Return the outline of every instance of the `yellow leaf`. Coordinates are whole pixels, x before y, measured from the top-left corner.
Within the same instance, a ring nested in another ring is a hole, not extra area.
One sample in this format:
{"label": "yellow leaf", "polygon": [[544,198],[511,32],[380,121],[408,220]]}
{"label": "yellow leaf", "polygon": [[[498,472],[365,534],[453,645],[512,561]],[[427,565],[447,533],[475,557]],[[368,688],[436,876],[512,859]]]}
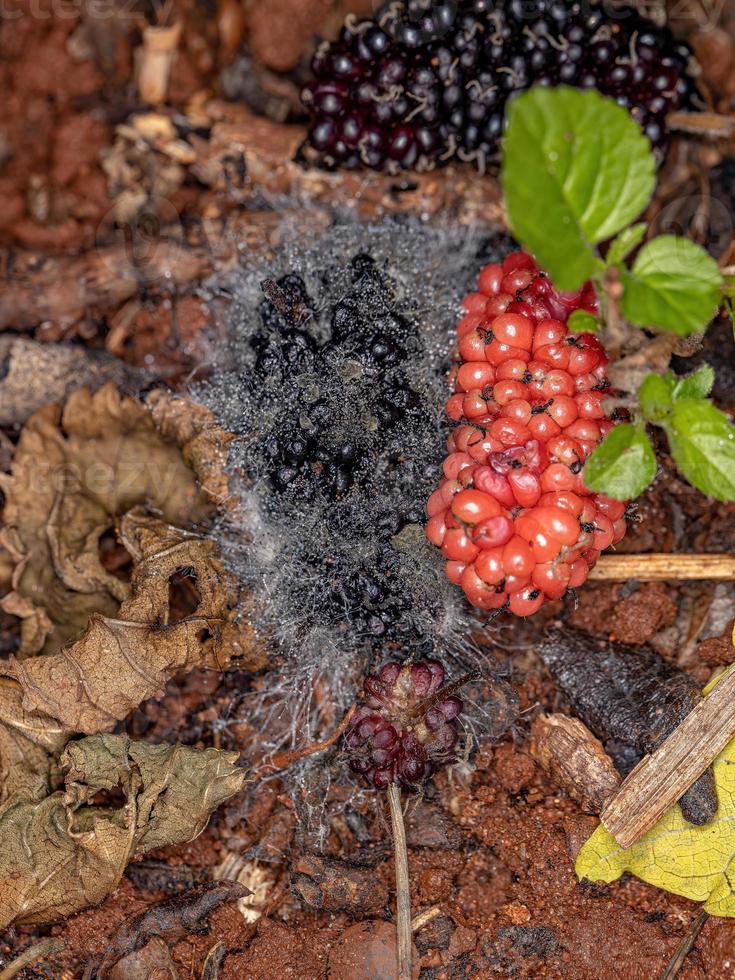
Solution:
{"label": "yellow leaf", "polygon": [[[582,848],[577,858],[575,869],[579,879],[610,882],[617,879],[626,871],[649,883],[673,893],[704,904],[705,911],[716,916],[735,917],[735,738],[716,759],[713,768],[718,801],[718,810],[712,822],[700,827],[687,823],[677,805],[667,812],[645,837],[629,848],[622,849],[603,826],[599,826]],[[706,694],[724,674],[720,675],[705,690]]]}

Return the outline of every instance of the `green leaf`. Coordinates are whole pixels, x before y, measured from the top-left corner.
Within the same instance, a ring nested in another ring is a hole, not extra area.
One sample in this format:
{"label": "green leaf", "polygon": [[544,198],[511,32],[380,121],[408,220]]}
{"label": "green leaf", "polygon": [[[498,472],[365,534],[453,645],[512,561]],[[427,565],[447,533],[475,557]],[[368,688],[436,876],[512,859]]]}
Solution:
{"label": "green leaf", "polygon": [[555,88],[535,87],[512,101],[504,147],[502,179],[510,222],[515,235],[537,258],[561,290],[574,290],[603,267],[593,246],[619,233],[645,208],[655,187],[655,163],[650,144],[626,110],[593,91],[584,92],[568,87]]}
{"label": "green leaf", "polygon": [[638,394],[639,402],[644,415],[649,421],[658,422],[669,414],[673,403],[672,393],[674,388],[674,383],[671,378],[651,373],[646,376],[639,389]]}
{"label": "green leaf", "polygon": [[567,325],[568,329],[574,333],[597,333],[600,329],[600,325],[597,317],[586,311],[580,309],[572,312],[568,320]]}
{"label": "green leaf", "polygon": [[672,393],[674,400],[691,399],[705,399],[711,393],[715,379],[715,371],[709,364],[703,364],[698,370],[680,379],[674,386]]}
{"label": "green leaf", "polygon": [[670,415],[663,424],[667,434],[672,455],[679,469],[689,482],[703,493],[720,500],[735,501],[735,428],[726,415],[709,402],[697,399],[685,399],[675,402]]}
{"label": "green leaf", "polygon": [[624,289],[621,304],[622,313],[631,322],[642,327],[655,327],[684,336],[704,329],[713,318],[719,305],[722,277],[716,262],[704,249],[689,240],[673,236],[660,236],[647,243],[638,255],[631,270],[621,270]]}
{"label": "green leaf", "polygon": [[644,426],[624,423],[612,429],[587,460],[583,473],[584,482],[588,488],[619,500],[626,500],[640,495],[652,481],[656,474],[657,466],[655,455]]}
{"label": "green leaf", "polygon": [[647,227],[646,223],[638,223],[623,230],[612,243],[608,251],[606,258],[607,264],[611,266],[620,264],[629,254],[643,239],[646,233]]}

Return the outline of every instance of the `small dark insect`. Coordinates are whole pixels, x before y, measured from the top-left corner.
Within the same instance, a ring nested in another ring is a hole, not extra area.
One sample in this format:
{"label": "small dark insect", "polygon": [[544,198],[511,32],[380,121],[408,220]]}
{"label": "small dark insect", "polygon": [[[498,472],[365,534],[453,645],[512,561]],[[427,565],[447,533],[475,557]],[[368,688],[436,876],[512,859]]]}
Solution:
{"label": "small dark insect", "polygon": [[[666,661],[649,646],[631,646],[599,638],[575,629],[552,629],[537,651],[560,689],[569,700],[574,712],[603,743],[621,773],[626,776],[644,756],[654,751],[683,720],[702,698],[699,687],[690,676]],[[678,801],[685,819],[696,825],[703,825],[715,816],[717,801],[712,772],[709,768]]]}

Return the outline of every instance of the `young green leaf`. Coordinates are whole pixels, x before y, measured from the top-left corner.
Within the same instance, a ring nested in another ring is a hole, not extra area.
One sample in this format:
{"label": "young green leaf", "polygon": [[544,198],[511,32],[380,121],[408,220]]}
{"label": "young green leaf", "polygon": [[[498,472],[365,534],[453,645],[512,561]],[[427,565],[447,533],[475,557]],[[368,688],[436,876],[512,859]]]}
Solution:
{"label": "young green leaf", "polygon": [[586,311],[580,309],[572,312],[568,320],[567,325],[568,329],[574,333],[594,333],[599,332],[600,328],[599,322],[596,316]]}
{"label": "young green leaf", "polygon": [[617,265],[621,263],[636,246],[640,244],[645,236],[647,228],[646,223],[637,223],[623,230],[612,243],[609,249],[606,257],[606,261],[609,266]]}
{"label": "young green leaf", "polygon": [[624,423],[612,429],[587,460],[583,473],[584,482],[588,488],[619,500],[626,500],[640,495],[652,481],[656,474],[657,466],[655,455],[644,426]]}
{"label": "young green leaf", "polygon": [[647,243],[638,255],[631,270],[621,270],[624,290],[621,302],[622,312],[629,321],[641,327],[655,327],[684,336],[704,329],[713,318],[719,305],[722,277],[716,262],[704,249],[689,240],[672,236],[660,236]]}
{"label": "young green leaf", "polygon": [[684,399],[675,402],[669,417],[662,423],[667,434],[672,455],[679,469],[689,482],[703,493],[720,500],[735,500],[735,428],[726,415],[708,401],[697,399]]}
{"label": "young green leaf", "polygon": [[573,290],[602,268],[593,246],[614,236],[640,214],[650,199],[655,185],[655,162],[649,142],[624,108],[594,92],[564,87],[556,88],[535,87],[512,101],[504,149],[502,179],[511,226],[517,238],[536,256],[560,289]]}
{"label": "young green leaf", "polygon": [[639,389],[638,396],[641,409],[648,420],[654,422],[658,422],[669,414],[673,403],[674,380],[669,377],[651,373],[646,376]]}
{"label": "young green leaf", "polygon": [[711,393],[715,379],[714,369],[709,364],[703,364],[698,370],[678,380],[673,388],[672,395],[674,400],[691,399],[704,399]]}

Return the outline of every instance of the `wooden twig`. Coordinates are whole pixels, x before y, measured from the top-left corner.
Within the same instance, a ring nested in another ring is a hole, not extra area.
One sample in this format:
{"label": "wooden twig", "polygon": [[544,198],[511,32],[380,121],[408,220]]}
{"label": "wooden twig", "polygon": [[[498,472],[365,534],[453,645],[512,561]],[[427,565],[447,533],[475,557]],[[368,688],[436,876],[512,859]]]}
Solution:
{"label": "wooden twig", "polygon": [[635,579],[639,581],[678,580],[735,580],[735,554],[605,554],[601,556],[598,562],[590,572],[589,580],[623,580]]}
{"label": "wooden twig", "polygon": [[709,916],[707,912],[701,909],[695,918],[671,960],[669,962],[660,980],[673,980],[679,973],[683,965],[685,960],[692,948]]}
{"label": "wooden twig", "polygon": [[396,876],[397,930],[398,968],[398,980],[411,980],[412,970],[412,930],[410,896],[410,885],[405,828],[401,804],[400,789],[395,783],[390,783],[387,789],[393,834]]}
{"label": "wooden twig", "polygon": [[729,115],[724,115],[712,112],[674,112],[667,115],[667,125],[671,130],[705,138],[718,139],[727,139],[732,136],[735,131],[735,120]]}
{"label": "wooden twig", "polygon": [[580,720],[559,714],[541,715],[534,720],[530,735],[530,753],[557,786],[565,790],[577,801],[585,812],[599,814],[620,786],[621,778],[601,743]]}
{"label": "wooden twig", "polygon": [[58,938],[46,938],[27,949],[0,972],[0,980],[10,980],[27,967],[52,954],[60,951],[65,947],[65,942]]}
{"label": "wooden twig", "polygon": [[616,794],[601,813],[602,823],[621,847],[629,847],[647,833],[661,817],[699,777],[735,735],[735,671],[731,668],[656,751],[644,758],[625,780]]}

